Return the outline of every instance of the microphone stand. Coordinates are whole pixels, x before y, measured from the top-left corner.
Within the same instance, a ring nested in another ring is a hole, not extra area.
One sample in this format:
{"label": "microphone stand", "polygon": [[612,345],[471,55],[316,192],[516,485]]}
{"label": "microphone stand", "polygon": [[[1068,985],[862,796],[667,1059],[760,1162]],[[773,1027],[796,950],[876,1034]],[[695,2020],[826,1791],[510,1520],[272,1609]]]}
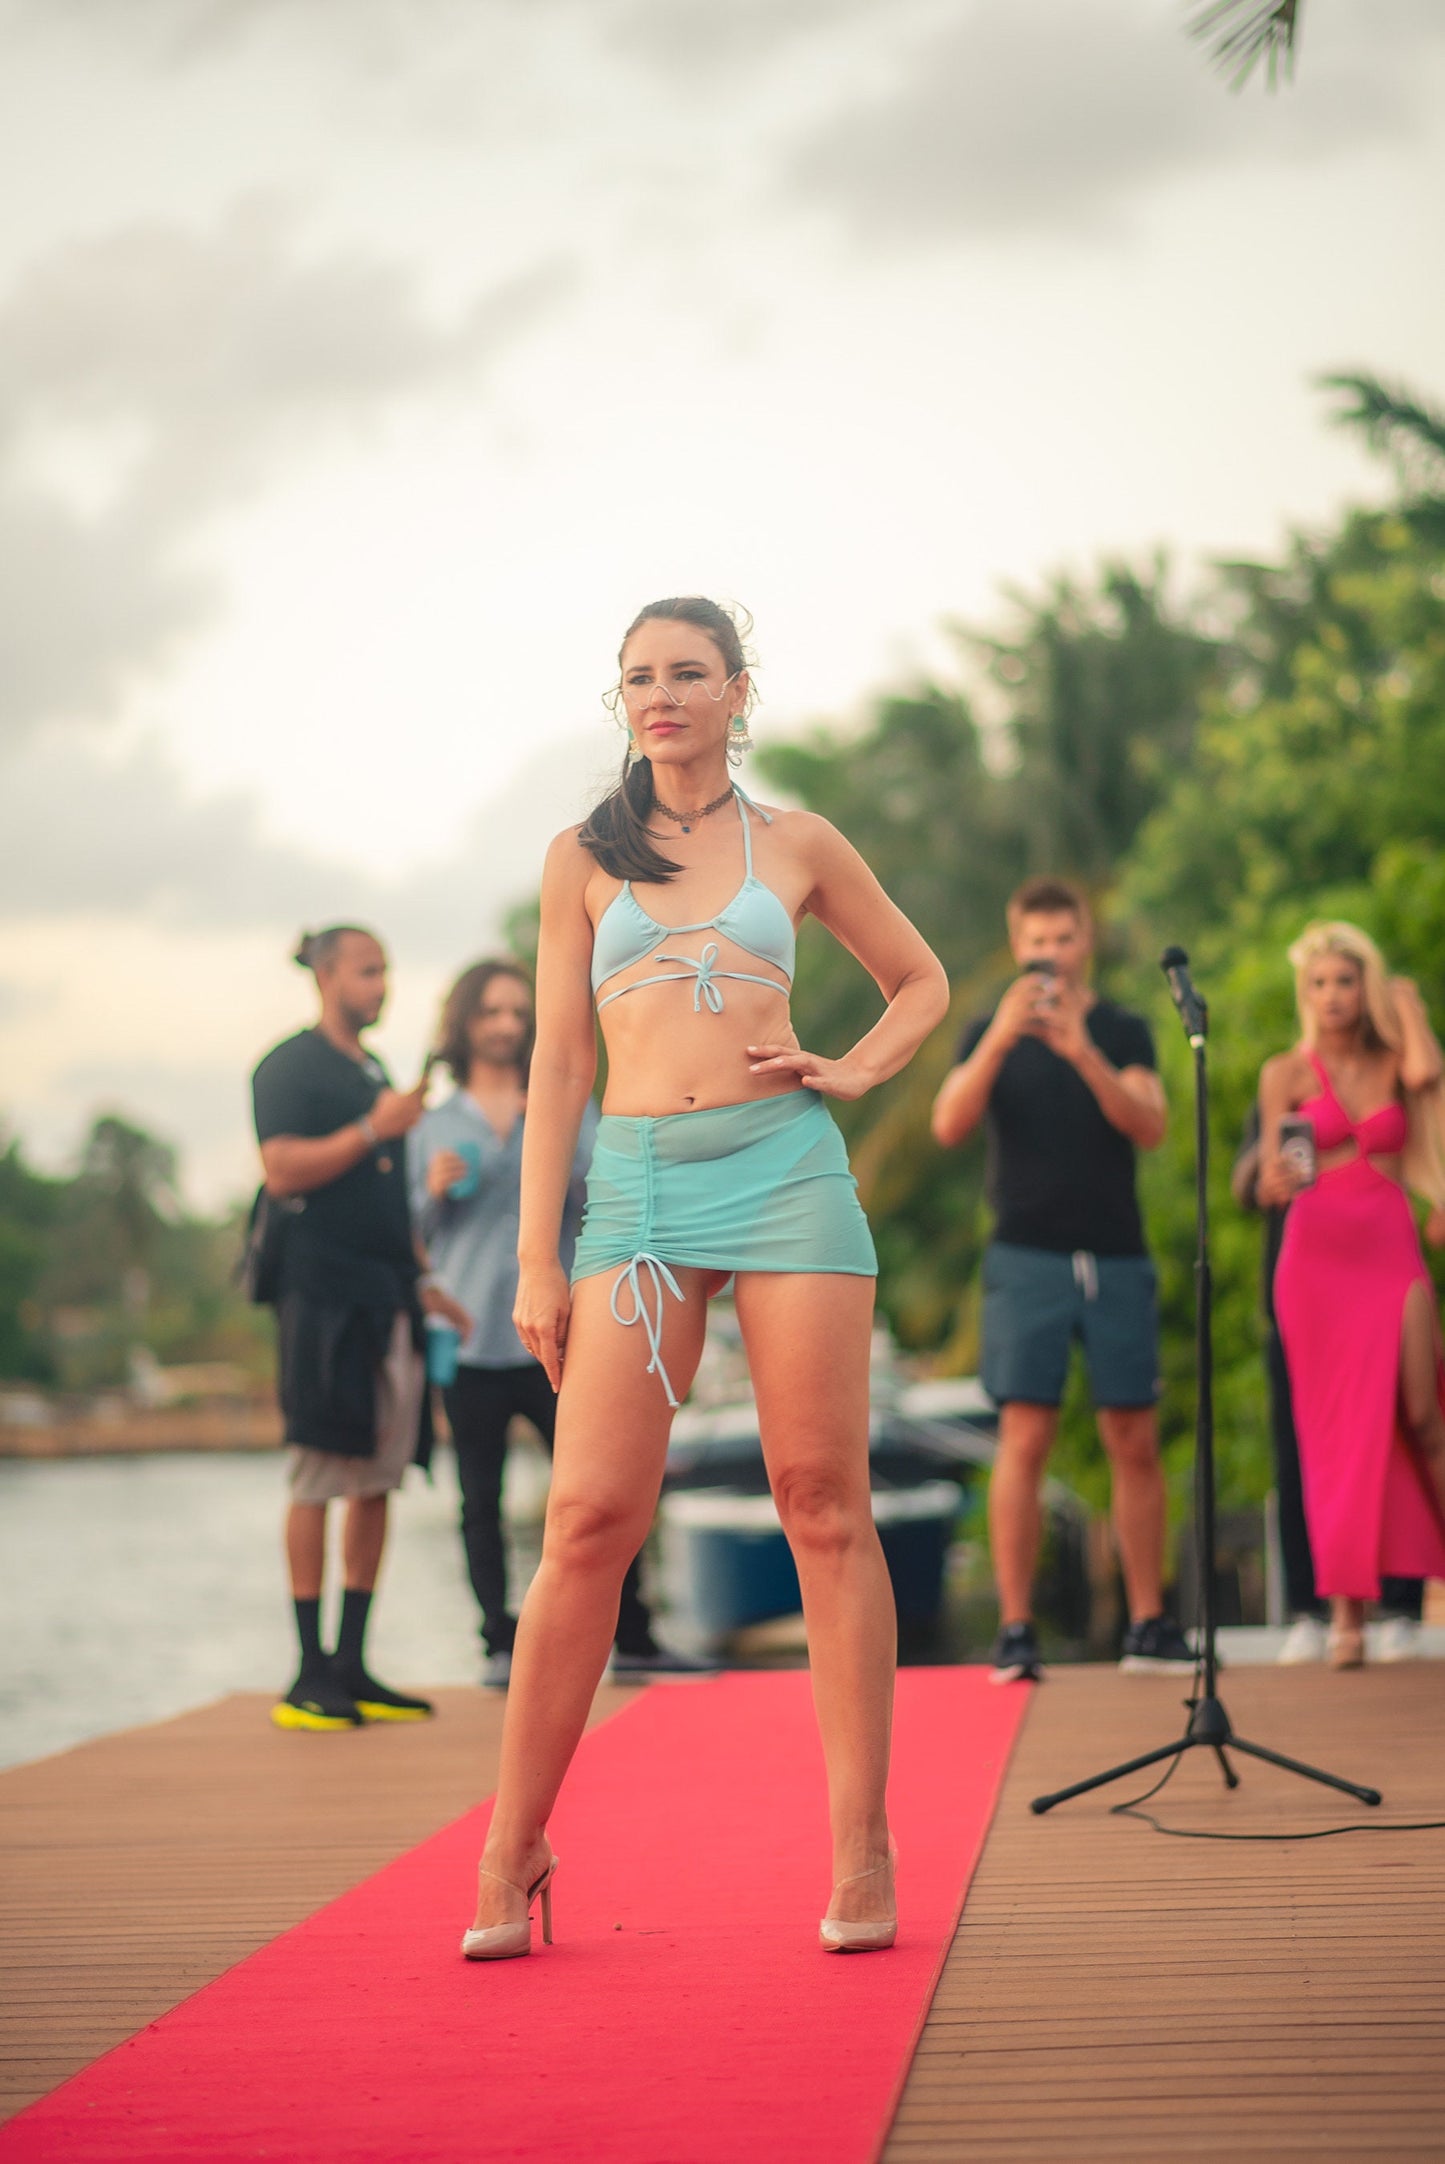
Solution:
{"label": "microphone stand", "polygon": [[1195,1261],[1197,1394],[1196,1401],[1195,1514],[1197,1578],[1202,1591],[1202,1641],[1196,1679],[1197,1695],[1186,1702],[1190,1710],[1185,1732],[1180,1738],[1031,1802],[1030,1811],[1036,1815],[1114,1781],[1201,1747],[1214,1751],[1228,1789],[1237,1787],[1240,1779],[1225,1754],[1225,1746],[1351,1796],[1368,1805],[1380,1805],[1382,1794],[1243,1738],[1234,1731],[1217,1691],[1217,1610],[1215,1572],[1215,1500],[1212,1376],[1212,1287],[1208,1227],[1208,1087],[1206,1058],[1207,1008],[1182,974],[1187,957],[1172,948],[1164,960],[1194,1055],[1196,1158],[1196,1257]]}

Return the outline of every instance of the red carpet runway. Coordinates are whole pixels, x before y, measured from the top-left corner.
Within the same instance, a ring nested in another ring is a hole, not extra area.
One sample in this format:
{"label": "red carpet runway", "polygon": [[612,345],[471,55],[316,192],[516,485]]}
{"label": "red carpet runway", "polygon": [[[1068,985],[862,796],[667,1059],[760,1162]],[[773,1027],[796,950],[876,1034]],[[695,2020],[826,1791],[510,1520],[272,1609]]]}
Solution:
{"label": "red carpet runway", "polygon": [[564,2164],[866,2164],[877,2155],[970,1877],[1029,1693],[990,1688],[983,1670],[909,1670],[900,1674],[890,1813],[900,1852],[900,1938],[893,1952],[842,1958],[818,1950],[815,1926],[828,1897],[824,1779],[805,1674],[734,1674],[691,1686],[655,1687],[584,1741],[553,1822],[557,1944],[516,1962],[467,1965],[456,1950],[470,1911],[487,1808],[470,1813],[230,1971],[0,2130],[0,2164],[234,2164],[258,2158],[310,2164]]}

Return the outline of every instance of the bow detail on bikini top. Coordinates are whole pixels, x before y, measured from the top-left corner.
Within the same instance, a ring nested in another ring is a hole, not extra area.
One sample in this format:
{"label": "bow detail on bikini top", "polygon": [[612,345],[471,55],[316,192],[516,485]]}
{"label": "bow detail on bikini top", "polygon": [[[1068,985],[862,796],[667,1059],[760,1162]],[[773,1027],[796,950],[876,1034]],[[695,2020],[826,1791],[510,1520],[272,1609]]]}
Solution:
{"label": "bow detail on bikini top", "polygon": [[[705,1002],[713,1013],[723,1012],[723,997],[717,979],[728,978],[759,983],[786,994],[795,968],[796,940],[792,919],[776,893],[754,875],[747,799],[734,784],[744,836],[745,875],[730,903],[712,919],[683,925],[661,925],[639,905],[627,880],[599,919],[594,938],[590,979],[595,995],[609,979],[650,956],[678,965],[674,970],[638,980],[596,1000],[598,1007],[647,985],[677,981],[693,984],[695,1011]],[[788,986],[750,972],[719,969],[720,947],[709,940],[700,957],[659,951],[669,939],[704,931],[716,931],[733,944],[784,973]]]}
{"label": "bow detail on bikini top", "polygon": [[1312,1052],[1309,1060],[1321,1084],[1320,1094],[1305,1101],[1297,1110],[1314,1125],[1316,1148],[1329,1151],[1354,1139],[1361,1156],[1395,1154],[1404,1149],[1407,1136],[1407,1118],[1404,1106],[1397,1101],[1381,1107],[1357,1122],[1344,1109],[1323,1062]]}

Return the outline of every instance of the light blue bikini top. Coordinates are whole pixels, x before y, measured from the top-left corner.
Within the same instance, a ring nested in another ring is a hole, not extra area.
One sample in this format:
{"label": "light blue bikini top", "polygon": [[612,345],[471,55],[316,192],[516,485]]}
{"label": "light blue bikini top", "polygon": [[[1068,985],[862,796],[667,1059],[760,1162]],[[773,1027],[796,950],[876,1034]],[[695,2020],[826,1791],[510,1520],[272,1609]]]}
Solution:
{"label": "light blue bikini top", "polygon": [[[591,971],[594,996],[609,979],[649,956],[680,965],[677,969],[643,978],[597,999],[598,1008],[643,986],[669,982],[692,982],[694,1012],[705,1002],[712,1013],[722,1013],[725,1000],[716,979],[726,978],[763,984],[786,995],[794,973],[796,941],[792,919],[775,892],[754,875],[748,799],[734,783],[744,838],[745,877],[733,898],[714,919],[683,925],[661,925],[639,905],[627,880],[603,913],[595,931]],[[786,986],[754,973],[717,968],[719,944],[709,940],[698,957],[657,951],[672,937],[699,931],[717,931],[735,945],[782,971],[789,981]],[[769,815],[752,805],[766,824],[772,824]]]}

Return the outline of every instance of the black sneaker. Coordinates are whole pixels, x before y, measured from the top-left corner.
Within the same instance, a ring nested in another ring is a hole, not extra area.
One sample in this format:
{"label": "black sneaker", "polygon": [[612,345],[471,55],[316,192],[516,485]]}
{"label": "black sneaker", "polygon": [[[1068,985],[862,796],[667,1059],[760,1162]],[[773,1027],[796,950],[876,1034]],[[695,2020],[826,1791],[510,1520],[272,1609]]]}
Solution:
{"label": "black sneaker", "polygon": [[614,1647],[608,1671],[612,1678],[620,1680],[642,1680],[655,1677],[692,1678],[714,1675],[720,1672],[720,1664],[715,1660],[693,1657],[653,1643],[643,1649],[630,1650]]}
{"label": "black sneaker", "polygon": [[339,1687],[350,1690],[358,1713],[364,1721],[418,1721],[431,1717],[435,1710],[432,1703],[422,1698],[400,1693],[380,1683],[361,1667],[337,1676]]}
{"label": "black sneaker", "polygon": [[314,1674],[301,1673],[285,1697],[271,1708],[272,1723],[281,1729],[323,1732],[355,1728],[362,1725],[363,1717],[355,1701],[328,1669]]}
{"label": "black sneaker", "polygon": [[1025,1680],[1033,1681],[1042,1679],[1043,1667],[1033,1625],[1026,1622],[1007,1625],[1000,1629],[991,1654],[990,1681],[996,1684]]}
{"label": "black sneaker", "polygon": [[1125,1673],[1193,1673],[1197,1658],[1180,1630],[1168,1617],[1158,1616],[1129,1626],[1124,1636],[1119,1667]]}

